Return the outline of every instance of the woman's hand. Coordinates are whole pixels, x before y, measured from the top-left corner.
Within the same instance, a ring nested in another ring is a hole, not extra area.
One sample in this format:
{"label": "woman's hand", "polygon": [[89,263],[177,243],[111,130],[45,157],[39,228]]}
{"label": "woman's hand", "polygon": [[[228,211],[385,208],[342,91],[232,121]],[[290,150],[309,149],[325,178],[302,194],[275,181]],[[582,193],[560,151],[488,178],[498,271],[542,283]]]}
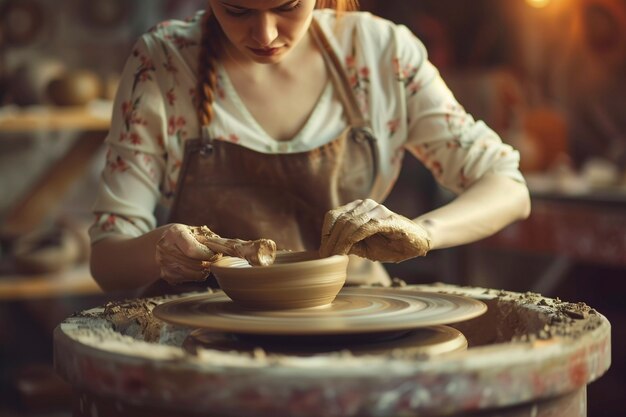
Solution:
{"label": "woman's hand", "polygon": [[384,206],[370,199],[358,200],[327,212],[324,220],[320,250],[320,255],[325,257],[337,254],[352,254],[372,260],[384,262],[398,262],[415,257],[426,255],[430,248],[430,238],[426,230],[414,222],[407,218],[391,211]]}
{"label": "woman's hand", "polygon": [[223,254],[214,252],[198,240],[205,237],[200,228],[179,224],[171,224],[166,227],[156,245],[156,253],[155,258],[160,271],[160,277],[172,285],[192,281],[202,281],[208,276],[210,264],[220,259]]}
{"label": "woman's hand", "polygon": [[251,241],[236,239],[222,238],[205,226],[189,226],[181,224],[172,224],[166,227],[156,245],[156,260],[160,270],[160,277],[171,284],[204,280],[210,272],[210,265],[218,260],[224,255],[239,257],[245,259],[252,265],[269,265],[274,262],[276,254],[276,243],[269,239],[260,239]]}

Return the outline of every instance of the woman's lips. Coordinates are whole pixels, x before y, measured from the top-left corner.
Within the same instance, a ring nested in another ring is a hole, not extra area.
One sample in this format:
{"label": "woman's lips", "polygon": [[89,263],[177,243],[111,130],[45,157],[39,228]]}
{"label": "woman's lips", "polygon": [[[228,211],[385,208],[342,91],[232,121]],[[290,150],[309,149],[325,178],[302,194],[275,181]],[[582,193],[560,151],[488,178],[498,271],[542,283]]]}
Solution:
{"label": "woman's lips", "polygon": [[275,48],[261,48],[263,49],[252,48],[248,48],[255,54],[260,56],[264,56],[264,57],[276,55],[280,50],[281,49],[277,47]]}

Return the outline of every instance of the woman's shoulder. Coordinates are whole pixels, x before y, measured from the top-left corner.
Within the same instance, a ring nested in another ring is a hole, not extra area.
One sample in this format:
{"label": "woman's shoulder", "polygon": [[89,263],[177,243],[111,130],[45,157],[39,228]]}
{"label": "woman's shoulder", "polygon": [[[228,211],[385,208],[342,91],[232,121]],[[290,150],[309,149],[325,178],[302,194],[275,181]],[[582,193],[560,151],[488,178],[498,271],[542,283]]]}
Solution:
{"label": "woman's shoulder", "polygon": [[357,26],[366,27],[378,30],[392,27],[397,25],[395,23],[372,13],[367,11],[356,11],[338,12],[332,9],[318,9],[314,11],[315,18],[319,21],[330,25],[336,23],[345,28],[353,28]]}
{"label": "woman's shoulder", "polygon": [[177,19],[172,19],[163,21],[155,25],[143,34],[142,38],[155,40],[165,44],[171,44],[176,47],[195,45],[199,38],[201,30],[201,21],[205,11],[201,10],[193,15],[183,20]]}
{"label": "woman's shoulder", "polygon": [[315,10],[315,17],[320,24],[326,29],[326,33],[332,34],[340,44],[347,45],[353,45],[355,36],[360,43],[368,46],[373,52],[374,50],[383,51],[396,41],[399,33],[405,30],[406,28],[391,21],[366,11],[338,12],[330,9]]}

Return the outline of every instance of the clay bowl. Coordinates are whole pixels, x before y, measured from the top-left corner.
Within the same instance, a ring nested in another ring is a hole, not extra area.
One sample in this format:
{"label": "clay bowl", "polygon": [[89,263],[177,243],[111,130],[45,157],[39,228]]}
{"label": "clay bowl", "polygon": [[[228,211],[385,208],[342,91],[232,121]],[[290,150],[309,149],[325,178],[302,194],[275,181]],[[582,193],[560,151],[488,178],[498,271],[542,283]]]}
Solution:
{"label": "clay bowl", "polygon": [[348,255],[336,255],[320,259],[317,252],[278,252],[274,264],[267,266],[252,266],[244,259],[233,257],[225,257],[211,265],[211,270],[222,290],[238,305],[245,308],[268,310],[279,310],[318,307],[330,304],[344,285],[346,279]]}

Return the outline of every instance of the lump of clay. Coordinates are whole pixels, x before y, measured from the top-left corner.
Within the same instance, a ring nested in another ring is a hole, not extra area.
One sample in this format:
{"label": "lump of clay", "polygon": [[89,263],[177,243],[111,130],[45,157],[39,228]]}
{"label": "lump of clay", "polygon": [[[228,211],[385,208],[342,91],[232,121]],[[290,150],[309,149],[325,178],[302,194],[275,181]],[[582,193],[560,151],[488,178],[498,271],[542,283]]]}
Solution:
{"label": "lump of clay", "polygon": [[259,266],[265,266],[270,265],[274,262],[276,255],[276,245],[274,241],[269,239],[259,239],[252,241],[222,238],[205,226],[201,226],[196,232],[195,236],[198,241],[214,252],[245,259],[252,265]]}

